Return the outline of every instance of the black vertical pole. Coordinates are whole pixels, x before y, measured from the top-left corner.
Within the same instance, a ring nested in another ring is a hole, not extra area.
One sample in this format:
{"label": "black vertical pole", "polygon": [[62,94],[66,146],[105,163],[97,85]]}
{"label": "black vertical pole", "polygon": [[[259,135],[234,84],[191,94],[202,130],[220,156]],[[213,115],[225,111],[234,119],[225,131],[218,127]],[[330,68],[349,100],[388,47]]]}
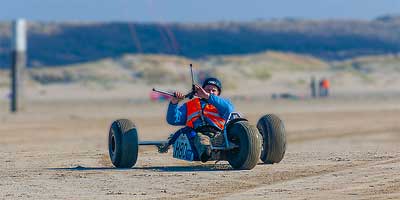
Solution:
{"label": "black vertical pole", "polygon": [[23,76],[24,70],[26,63],[26,23],[24,19],[19,19],[14,21],[12,26],[13,30],[12,43],[12,59],[11,80],[12,78],[11,85],[11,112],[15,113],[22,109],[23,105]]}

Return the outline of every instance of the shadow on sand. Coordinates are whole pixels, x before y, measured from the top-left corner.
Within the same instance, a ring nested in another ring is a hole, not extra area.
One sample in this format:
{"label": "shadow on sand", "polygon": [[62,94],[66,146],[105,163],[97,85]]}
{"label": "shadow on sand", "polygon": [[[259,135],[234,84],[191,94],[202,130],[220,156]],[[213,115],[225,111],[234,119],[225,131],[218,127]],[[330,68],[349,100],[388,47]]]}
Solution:
{"label": "shadow on sand", "polygon": [[160,172],[182,172],[215,171],[226,171],[235,170],[231,168],[229,164],[203,164],[201,165],[177,166],[149,166],[141,167],[125,168],[103,167],[86,167],[80,166],[68,168],[46,168],[49,170],[59,170],[76,171],[80,171],[111,170],[120,171],[133,170],[131,171],[138,170],[144,170]]}

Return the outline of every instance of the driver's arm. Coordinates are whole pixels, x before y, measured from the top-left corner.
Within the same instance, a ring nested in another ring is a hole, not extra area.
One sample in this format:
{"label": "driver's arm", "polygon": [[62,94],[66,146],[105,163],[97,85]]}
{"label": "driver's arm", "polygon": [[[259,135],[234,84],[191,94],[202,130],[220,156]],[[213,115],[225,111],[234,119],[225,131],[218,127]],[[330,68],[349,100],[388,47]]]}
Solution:
{"label": "driver's arm", "polygon": [[221,115],[226,121],[229,116],[230,113],[234,111],[234,107],[232,103],[227,99],[223,98],[219,96],[213,95],[215,94],[210,94],[208,101],[211,104],[215,106],[218,110],[220,115]]}
{"label": "driver's arm", "polygon": [[186,124],[186,113],[187,111],[186,104],[183,104],[183,105],[179,107],[177,103],[175,104],[170,102],[168,108],[166,119],[168,123],[168,124],[177,126]]}

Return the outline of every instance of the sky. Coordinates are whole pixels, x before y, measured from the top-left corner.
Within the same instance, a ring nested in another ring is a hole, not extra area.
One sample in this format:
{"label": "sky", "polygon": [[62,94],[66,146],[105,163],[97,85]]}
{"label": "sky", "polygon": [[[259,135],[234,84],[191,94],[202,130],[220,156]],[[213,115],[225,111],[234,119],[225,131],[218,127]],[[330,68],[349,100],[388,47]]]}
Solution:
{"label": "sky", "polygon": [[248,21],[264,19],[296,18],[309,19],[354,19],[369,20],[384,15],[389,14],[400,15],[400,0],[0,0],[0,21],[6,21],[21,18],[38,21],[123,21],[146,22],[201,22],[224,21]]}

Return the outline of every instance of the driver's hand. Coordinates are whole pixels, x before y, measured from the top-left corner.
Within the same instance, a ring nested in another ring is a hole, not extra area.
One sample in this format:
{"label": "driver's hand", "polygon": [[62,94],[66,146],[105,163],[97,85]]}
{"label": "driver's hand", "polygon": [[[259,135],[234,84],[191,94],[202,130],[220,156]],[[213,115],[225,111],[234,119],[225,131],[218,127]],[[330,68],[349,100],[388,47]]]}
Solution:
{"label": "driver's hand", "polygon": [[172,104],[175,104],[180,103],[178,102],[184,99],[184,95],[180,92],[176,91],[177,92],[174,92],[175,97],[172,98],[171,101]]}
{"label": "driver's hand", "polygon": [[209,99],[210,94],[203,89],[200,85],[196,84],[195,85],[195,91],[197,92],[194,94],[200,98],[207,99]]}

